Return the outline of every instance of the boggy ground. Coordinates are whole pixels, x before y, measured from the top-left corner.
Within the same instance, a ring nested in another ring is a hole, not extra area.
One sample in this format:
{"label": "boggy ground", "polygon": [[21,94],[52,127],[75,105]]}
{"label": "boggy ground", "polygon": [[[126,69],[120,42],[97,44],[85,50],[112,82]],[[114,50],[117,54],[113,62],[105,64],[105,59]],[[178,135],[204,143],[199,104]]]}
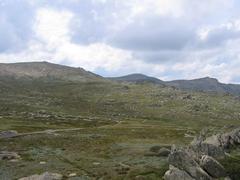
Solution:
{"label": "boggy ground", "polygon": [[[185,92],[167,87],[161,87],[149,84],[135,85],[130,84],[98,83],[77,84],[45,82],[27,82],[21,84],[9,83],[8,87],[4,87],[0,96],[1,104],[0,130],[15,130],[21,133],[33,133],[13,138],[0,140],[0,151],[15,151],[23,158],[15,162],[4,160],[0,161],[0,179],[16,179],[22,177],[45,172],[54,172],[62,174],[67,178],[69,174],[75,173],[79,176],[84,177],[110,179],[138,179],[144,177],[148,179],[161,179],[168,167],[166,157],[144,156],[153,145],[160,145],[166,147],[176,144],[183,145],[188,144],[201,129],[205,127],[210,128],[210,133],[220,131],[225,125],[225,129],[240,125],[239,99],[233,96],[218,94]],[[58,131],[48,131],[52,129]]]}

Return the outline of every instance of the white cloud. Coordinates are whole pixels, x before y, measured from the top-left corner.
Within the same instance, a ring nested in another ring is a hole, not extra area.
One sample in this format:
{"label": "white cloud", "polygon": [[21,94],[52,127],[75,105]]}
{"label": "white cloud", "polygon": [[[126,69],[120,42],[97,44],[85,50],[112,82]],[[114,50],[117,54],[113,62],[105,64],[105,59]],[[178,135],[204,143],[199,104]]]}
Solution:
{"label": "white cloud", "polygon": [[96,43],[84,46],[71,42],[71,34],[70,25],[71,21],[74,16],[71,12],[65,11],[57,11],[53,9],[43,8],[45,9],[39,9],[36,15],[36,22],[34,26],[35,37],[34,40],[30,41],[28,45],[28,49],[19,53],[11,54],[0,54],[0,58],[2,62],[28,61],[43,60],[50,60],[51,62],[60,63],[63,61],[67,61],[68,64],[72,66],[78,66],[83,67],[89,70],[94,71],[98,69],[103,69],[106,71],[116,72],[122,70],[131,72],[132,71],[147,69],[153,68],[158,71],[163,71],[163,69],[160,65],[156,66],[153,64],[151,65],[147,63],[139,61],[133,58],[132,53],[129,51],[114,48],[110,46],[103,43]]}

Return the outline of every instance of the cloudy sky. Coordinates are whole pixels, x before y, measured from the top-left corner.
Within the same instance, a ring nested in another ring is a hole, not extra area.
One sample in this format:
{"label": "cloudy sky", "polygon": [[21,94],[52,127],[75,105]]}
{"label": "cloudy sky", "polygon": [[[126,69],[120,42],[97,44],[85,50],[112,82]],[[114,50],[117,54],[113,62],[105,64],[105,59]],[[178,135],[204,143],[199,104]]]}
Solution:
{"label": "cloudy sky", "polygon": [[0,0],[0,62],[5,63],[25,61],[47,61],[77,67],[81,67],[104,76],[117,76],[132,73],[142,73],[160,78],[164,80],[179,79],[189,79],[209,76],[217,78],[222,82],[231,83],[240,83],[240,0],[234,0]]}

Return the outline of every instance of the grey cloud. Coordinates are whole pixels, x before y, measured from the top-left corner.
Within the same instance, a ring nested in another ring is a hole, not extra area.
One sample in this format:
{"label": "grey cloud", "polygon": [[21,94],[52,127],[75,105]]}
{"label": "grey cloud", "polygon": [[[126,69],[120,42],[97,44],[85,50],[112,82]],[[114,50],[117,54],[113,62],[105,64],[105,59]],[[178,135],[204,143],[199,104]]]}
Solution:
{"label": "grey cloud", "polygon": [[142,59],[149,62],[154,63],[161,63],[172,62],[176,62],[180,60],[184,59],[185,55],[186,57],[186,52],[182,51],[174,50],[161,50],[159,51],[134,51],[133,56],[138,59]]}
{"label": "grey cloud", "polygon": [[28,42],[28,40],[30,40],[32,36],[32,31],[33,17],[34,11],[32,7],[27,3],[24,3],[24,1],[18,1],[20,0],[12,1],[14,0],[10,0],[8,1],[3,1],[5,2],[0,5],[0,39],[1,37],[0,44],[0,52],[19,51],[24,48],[25,48]]}
{"label": "grey cloud", "polygon": [[235,39],[236,39],[240,38],[240,30],[238,30],[230,28],[230,29],[225,26],[221,27],[211,30],[208,35],[205,41],[200,41],[198,45],[202,48],[206,48],[217,47],[222,45],[230,40]]}
{"label": "grey cloud", "polygon": [[151,51],[162,50],[180,50],[184,48],[191,40],[195,35],[194,29],[191,25],[186,22],[181,22],[182,20],[171,18],[156,18],[152,17],[147,19],[139,19],[135,22],[126,27],[123,31],[119,32],[109,39],[109,43],[114,46],[119,47],[124,49],[135,50],[135,51],[140,50],[147,50]]}

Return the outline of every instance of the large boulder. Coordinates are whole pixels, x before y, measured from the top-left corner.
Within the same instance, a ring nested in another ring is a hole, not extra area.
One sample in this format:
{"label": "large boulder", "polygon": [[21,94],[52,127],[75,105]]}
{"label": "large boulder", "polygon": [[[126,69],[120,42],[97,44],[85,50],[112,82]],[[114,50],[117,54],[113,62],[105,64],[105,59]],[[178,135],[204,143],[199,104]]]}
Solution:
{"label": "large boulder", "polygon": [[220,135],[216,135],[209,137],[206,138],[205,136],[201,134],[201,135],[195,138],[191,143],[189,147],[189,149],[193,152],[197,159],[201,158],[202,155],[207,155],[211,156],[215,158],[221,158],[225,157],[225,153],[224,149],[221,145]]}
{"label": "large boulder", "polygon": [[34,175],[27,177],[20,178],[19,180],[62,180],[63,176],[61,174],[53,173],[46,172],[40,175]]}
{"label": "large boulder", "polygon": [[225,170],[223,166],[217,161],[213,158],[209,156],[206,155],[202,156],[202,157],[200,161],[200,166],[210,175],[215,178],[217,178],[226,177],[227,175]]}
{"label": "large boulder", "polygon": [[210,180],[212,179],[200,166],[191,155],[187,150],[181,149],[176,149],[176,148],[172,150],[169,156],[169,164],[187,173],[192,177],[196,179],[206,180]]}
{"label": "large boulder", "polygon": [[175,167],[170,165],[169,170],[165,173],[164,178],[166,180],[194,180],[189,174],[184,171],[181,170]]}
{"label": "large boulder", "polygon": [[227,133],[219,134],[211,136],[205,139],[203,142],[204,143],[210,144],[218,147],[222,147],[225,150],[231,149],[230,148],[240,144],[240,128],[239,128]]}
{"label": "large boulder", "polygon": [[220,139],[219,137],[221,145],[224,149],[228,149],[237,145],[240,145],[240,128],[236,129],[228,133],[227,133],[220,135]]}
{"label": "large boulder", "polygon": [[223,147],[219,146],[217,146],[214,144],[203,142],[201,142],[197,144],[193,144],[189,146],[189,149],[194,152],[194,156],[195,155],[197,159],[201,157],[202,155],[206,155],[211,156],[215,158],[224,158],[225,156],[225,152]]}

